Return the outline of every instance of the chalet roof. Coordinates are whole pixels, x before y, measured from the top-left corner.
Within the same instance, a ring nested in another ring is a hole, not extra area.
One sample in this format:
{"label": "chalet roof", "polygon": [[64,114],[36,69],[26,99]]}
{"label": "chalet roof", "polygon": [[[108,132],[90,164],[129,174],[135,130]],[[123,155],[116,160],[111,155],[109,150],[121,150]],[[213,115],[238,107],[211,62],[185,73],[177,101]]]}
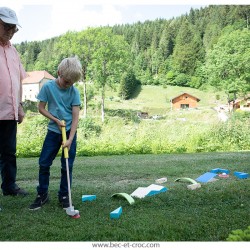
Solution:
{"label": "chalet roof", "polygon": [[43,79],[56,79],[53,76],[46,71],[30,71],[32,72],[27,72],[28,77],[24,78],[22,82],[24,84],[36,83],[40,83]]}
{"label": "chalet roof", "polygon": [[188,93],[184,92],[185,93],[179,94],[179,95],[172,98],[171,101],[172,101],[179,97],[183,95],[187,95],[196,99],[198,103],[200,100],[199,98],[192,95]]}

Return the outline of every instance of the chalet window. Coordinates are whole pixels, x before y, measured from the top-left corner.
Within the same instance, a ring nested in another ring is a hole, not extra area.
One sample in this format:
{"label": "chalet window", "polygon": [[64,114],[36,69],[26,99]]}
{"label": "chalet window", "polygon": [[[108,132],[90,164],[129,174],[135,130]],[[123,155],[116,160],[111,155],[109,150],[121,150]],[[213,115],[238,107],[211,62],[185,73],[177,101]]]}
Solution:
{"label": "chalet window", "polygon": [[181,109],[188,109],[189,108],[189,104],[181,104]]}

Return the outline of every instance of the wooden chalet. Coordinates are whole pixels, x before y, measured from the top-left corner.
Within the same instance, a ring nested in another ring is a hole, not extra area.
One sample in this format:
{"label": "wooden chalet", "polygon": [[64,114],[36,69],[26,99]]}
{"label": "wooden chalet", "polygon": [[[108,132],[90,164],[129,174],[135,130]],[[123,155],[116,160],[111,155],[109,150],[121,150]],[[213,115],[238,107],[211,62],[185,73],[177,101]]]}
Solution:
{"label": "wooden chalet", "polygon": [[190,94],[186,93],[183,93],[175,97],[170,100],[171,104],[171,109],[182,109],[197,108],[198,104],[198,103],[200,100],[200,99]]}

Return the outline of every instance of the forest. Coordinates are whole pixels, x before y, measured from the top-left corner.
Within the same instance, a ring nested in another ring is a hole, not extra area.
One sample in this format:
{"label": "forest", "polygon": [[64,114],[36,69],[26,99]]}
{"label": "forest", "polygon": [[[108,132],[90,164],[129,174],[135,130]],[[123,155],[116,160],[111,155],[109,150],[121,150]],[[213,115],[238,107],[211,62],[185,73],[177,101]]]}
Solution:
{"label": "forest", "polygon": [[239,97],[246,98],[250,88],[250,34],[249,27],[250,5],[211,5],[205,8],[191,9],[189,13],[169,20],[159,19],[152,21],[139,22],[132,24],[117,25],[110,27],[89,28],[80,32],[69,31],[61,36],[42,41],[24,42],[16,45],[19,52],[26,71],[45,70],[56,77],[58,64],[63,58],[76,55],[81,61],[83,68],[83,80],[84,85],[83,96],[85,110],[87,106],[88,94],[86,90],[86,82],[91,82],[97,90],[100,90],[102,100],[101,102],[102,118],[104,122],[105,98],[105,92],[107,86],[119,91],[119,96],[125,100],[131,98],[139,85],[160,85],[165,86],[169,85],[195,88],[205,90],[208,86],[213,86],[219,91],[223,90],[227,96],[228,102],[232,101]]}

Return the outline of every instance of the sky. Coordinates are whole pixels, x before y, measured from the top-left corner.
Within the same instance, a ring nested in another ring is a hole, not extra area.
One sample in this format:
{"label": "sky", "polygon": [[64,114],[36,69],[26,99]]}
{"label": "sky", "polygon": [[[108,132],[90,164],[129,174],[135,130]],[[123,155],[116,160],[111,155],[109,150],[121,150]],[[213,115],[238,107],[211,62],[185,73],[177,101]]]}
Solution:
{"label": "sky", "polygon": [[[205,0],[174,0],[174,4],[171,0],[67,0],[1,0],[1,6],[6,6],[16,11],[20,25],[22,26],[12,39],[11,43],[19,43],[25,41],[39,41],[43,40],[64,34],[68,31],[80,31],[86,29],[87,27],[112,26],[116,24],[132,24],[139,21],[152,20],[159,18],[169,19],[180,16],[189,12],[191,8],[196,9],[207,6],[210,4],[218,4],[218,0],[217,1]],[[241,4],[239,0],[236,4]],[[219,3],[224,4],[220,0]],[[228,1],[223,2],[227,3]]]}

